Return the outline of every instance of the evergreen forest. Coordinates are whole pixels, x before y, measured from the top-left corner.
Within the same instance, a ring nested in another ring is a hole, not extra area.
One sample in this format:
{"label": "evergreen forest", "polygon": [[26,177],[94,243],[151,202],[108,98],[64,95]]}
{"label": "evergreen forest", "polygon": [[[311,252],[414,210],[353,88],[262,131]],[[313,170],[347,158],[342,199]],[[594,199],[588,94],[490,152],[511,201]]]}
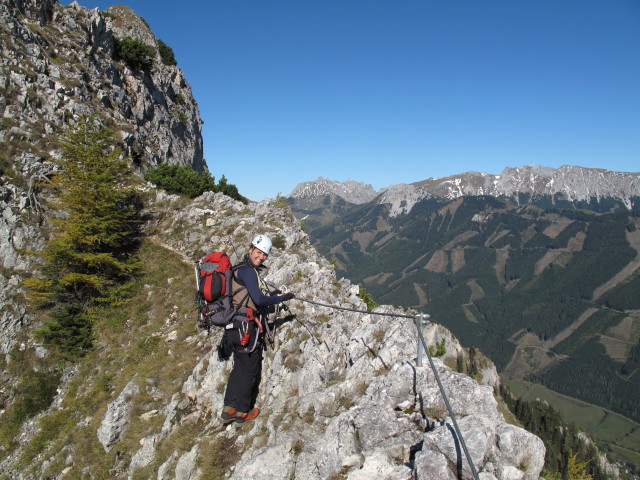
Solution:
{"label": "evergreen forest", "polygon": [[465,197],[450,201],[433,198],[420,201],[407,214],[391,217],[387,206],[375,202],[353,207],[335,221],[309,230],[312,240],[322,253],[335,262],[340,273],[363,286],[378,303],[400,305],[430,314],[432,320],[448,327],[465,346],[479,348],[494,361],[500,372],[541,383],[553,390],[612,410],[638,422],[640,418],[640,342],[640,220],[638,211],[602,213],[576,209],[542,208],[530,205],[516,205],[494,197]]}

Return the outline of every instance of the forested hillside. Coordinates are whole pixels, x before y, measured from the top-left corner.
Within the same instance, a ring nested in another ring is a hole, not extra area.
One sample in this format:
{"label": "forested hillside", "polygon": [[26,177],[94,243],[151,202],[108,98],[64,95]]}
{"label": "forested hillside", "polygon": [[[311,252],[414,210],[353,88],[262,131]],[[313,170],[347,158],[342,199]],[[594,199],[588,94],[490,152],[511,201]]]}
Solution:
{"label": "forested hillside", "polygon": [[543,209],[531,206],[515,206],[495,197],[462,197],[453,201],[426,199],[415,205],[408,214],[390,217],[386,205],[374,203],[356,206],[339,220],[310,232],[319,249],[337,264],[340,273],[364,286],[378,302],[421,308],[454,332],[465,346],[479,348],[493,359],[500,370],[517,377],[534,379],[557,391],[612,409],[638,421],[640,417],[640,378],[637,374],[640,330],[639,217],[637,212],[600,214],[582,210]]}

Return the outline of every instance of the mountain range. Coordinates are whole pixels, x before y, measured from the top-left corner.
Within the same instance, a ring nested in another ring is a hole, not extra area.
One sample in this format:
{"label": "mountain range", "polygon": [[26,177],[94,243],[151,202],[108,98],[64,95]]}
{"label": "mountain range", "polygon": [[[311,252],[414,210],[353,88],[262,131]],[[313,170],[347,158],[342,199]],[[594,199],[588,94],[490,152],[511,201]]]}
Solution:
{"label": "mountain range", "polygon": [[350,179],[345,182],[332,181],[321,177],[316,180],[298,184],[289,195],[290,199],[307,207],[313,206],[314,199],[336,196],[349,203],[358,205],[369,202],[381,194],[380,203],[391,204],[391,216],[409,212],[418,201],[428,198],[454,199],[464,196],[479,196],[484,195],[507,198],[517,204],[534,204],[540,206],[563,208],[574,207],[600,211],[640,209],[640,173],[620,172],[576,166],[565,166],[554,168],[535,165],[528,165],[519,167],[507,167],[498,175],[470,171],[446,177],[430,178],[408,184],[399,184],[376,190],[370,185]]}

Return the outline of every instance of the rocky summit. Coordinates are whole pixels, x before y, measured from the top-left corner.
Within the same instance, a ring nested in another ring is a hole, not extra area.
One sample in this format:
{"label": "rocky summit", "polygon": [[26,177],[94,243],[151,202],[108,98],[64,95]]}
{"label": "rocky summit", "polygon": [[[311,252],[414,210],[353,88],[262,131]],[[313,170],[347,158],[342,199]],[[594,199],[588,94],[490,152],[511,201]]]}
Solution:
{"label": "rocky summit", "polygon": [[[201,119],[189,85],[179,67],[160,53],[162,44],[154,35],[145,21],[125,6],[110,7],[101,13],[98,9],[88,10],[75,2],[65,7],[54,0],[0,0],[0,83],[3,93],[0,103],[3,124],[0,133],[0,139],[5,145],[5,157],[14,154],[20,163],[38,164],[57,150],[56,137],[72,118],[97,112],[119,136],[125,154],[132,157],[141,171],[166,161],[183,165],[192,165],[198,172],[203,170]],[[118,55],[118,42],[125,39],[138,41],[150,48],[147,63],[142,66],[123,61]]]}
{"label": "rocky summit", "polygon": [[366,203],[374,199],[378,193],[371,185],[355,181],[350,179],[345,182],[340,182],[327,179],[322,176],[315,180],[298,184],[289,196],[300,200],[308,198],[322,197],[326,195],[335,195],[352,204],[359,204]]}

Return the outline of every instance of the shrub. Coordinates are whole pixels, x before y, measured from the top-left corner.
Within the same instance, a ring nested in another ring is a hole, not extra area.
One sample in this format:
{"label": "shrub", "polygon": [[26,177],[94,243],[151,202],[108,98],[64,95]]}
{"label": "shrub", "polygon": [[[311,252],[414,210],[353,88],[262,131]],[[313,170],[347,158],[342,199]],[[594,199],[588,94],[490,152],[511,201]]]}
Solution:
{"label": "shrub", "polygon": [[276,196],[275,198],[271,199],[270,204],[271,202],[271,205],[277,208],[285,208],[288,206],[288,202],[286,197],[284,196],[279,192]]}
{"label": "shrub", "polygon": [[153,65],[153,61],[156,52],[154,48],[146,44],[140,40],[129,37],[126,37],[122,39],[116,39],[116,46],[115,51],[116,57],[122,60],[133,70],[149,70]]}
{"label": "shrub", "polygon": [[148,181],[163,189],[171,194],[183,195],[193,199],[206,191],[221,192],[230,197],[241,201],[246,204],[248,200],[238,193],[237,186],[228,184],[224,174],[217,185],[215,179],[208,171],[198,173],[189,166],[181,166],[177,165],[161,164],[160,166],[148,170],[144,177]]}
{"label": "shrub", "polygon": [[433,357],[439,357],[443,356],[446,352],[446,339],[442,338],[440,342],[436,341],[436,343],[435,347],[433,346],[429,346],[428,348],[429,354]]}
{"label": "shrub", "polygon": [[225,176],[223,175],[220,180],[218,184],[215,191],[221,192],[230,197],[240,201],[245,204],[248,204],[248,199],[240,194],[236,186],[232,184],[228,184]]}
{"label": "shrub", "polygon": [[370,311],[376,308],[378,305],[373,298],[364,288],[360,288],[359,292],[357,296],[363,300],[366,304],[367,306],[367,310]]}
{"label": "shrub", "polygon": [[273,246],[279,249],[284,249],[286,246],[285,237],[281,234],[277,234],[273,237],[272,242]]}
{"label": "shrub", "polygon": [[166,163],[154,168],[148,170],[144,177],[147,180],[171,194],[175,194],[184,195],[190,198],[194,198],[200,195],[206,191],[215,191],[215,179],[207,172],[199,173],[188,166],[171,165]]}
{"label": "shrub", "polygon": [[177,65],[177,61],[175,60],[174,53],[171,47],[170,47],[161,40],[157,38],[157,44],[159,53],[163,64],[172,66]]}

